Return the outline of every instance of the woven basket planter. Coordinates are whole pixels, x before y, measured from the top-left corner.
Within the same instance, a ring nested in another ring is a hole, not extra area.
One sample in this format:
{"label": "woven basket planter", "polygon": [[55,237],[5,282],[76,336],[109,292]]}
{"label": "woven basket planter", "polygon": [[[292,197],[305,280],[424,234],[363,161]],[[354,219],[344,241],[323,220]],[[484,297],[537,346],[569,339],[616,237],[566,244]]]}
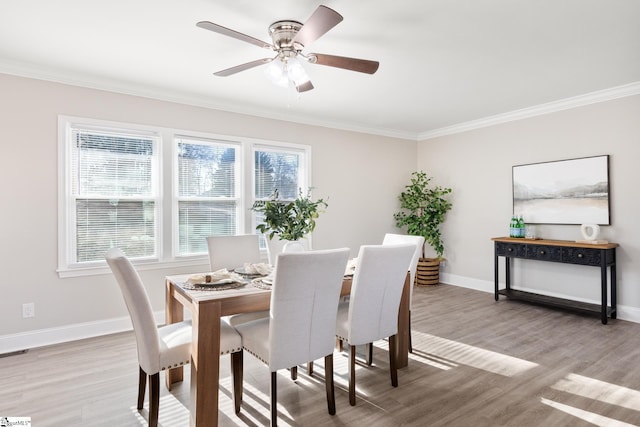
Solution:
{"label": "woven basket planter", "polygon": [[418,262],[415,281],[417,286],[422,286],[435,285],[439,284],[440,258],[420,258]]}

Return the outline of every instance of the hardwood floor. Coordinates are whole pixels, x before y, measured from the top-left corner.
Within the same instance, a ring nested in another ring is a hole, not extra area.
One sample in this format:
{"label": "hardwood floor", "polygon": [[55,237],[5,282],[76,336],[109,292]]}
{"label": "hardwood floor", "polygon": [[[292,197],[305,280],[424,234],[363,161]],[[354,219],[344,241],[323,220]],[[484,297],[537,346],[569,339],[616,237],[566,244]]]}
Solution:
{"label": "hardwood floor", "polygon": [[[278,380],[279,426],[518,426],[640,426],[640,325],[615,319],[605,326],[595,317],[503,300],[495,304],[491,294],[445,285],[415,288],[412,314],[414,351],[406,368],[399,371],[399,388],[390,387],[386,341],[377,342],[374,351],[374,366],[357,366],[357,406],[349,407],[347,391],[347,358],[336,352],[335,363],[337,415],[328,416],[324,389],[322,361],[317,362],[314,376],[310,377],[300,368],[297,382],[291,381],[287,372],[282,372]],[[34,426],[129,426],[146,425],[148,402],[141,414],[135,409],[138,373],[135,341],[131,332],[31,350],[23,354],[0,358],[0,416],[29,416]],[[245,353],[245,387],[242,411],[237,417],[233,409],[228,355],[221,361],[220,426],[267,426],[269,419],[269,374],[267,368]],[[169,392],[161,385],[160,424],[166,427],[188,426],[189,377],[187,368],[184,382]]]}

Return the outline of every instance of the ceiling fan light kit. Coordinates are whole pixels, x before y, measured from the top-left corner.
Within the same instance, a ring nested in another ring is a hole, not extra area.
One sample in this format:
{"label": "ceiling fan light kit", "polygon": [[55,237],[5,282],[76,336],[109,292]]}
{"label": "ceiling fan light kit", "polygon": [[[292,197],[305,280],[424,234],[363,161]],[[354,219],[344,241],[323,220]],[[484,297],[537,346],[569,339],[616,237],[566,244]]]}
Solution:
{"label": "ceiling fan light kit", "polygon": [[314,53],[304,54],[303,49],[319,38],[343,20],[341,14],[321,4],[312,15],[304,24],[294,20],[282,20],[275,22],[269,26],[269,33],[272,39],[272,45],[263,41],[208,21],[197,22],[198,27],[205,29],[255,45],[276,52],[275,57],[263,58],[216,72],[213,75],[224,77],[232,75],[261,65],[268,64],[265,73],[270,81],[278,86],[287,87],[294,86],[298,92],[304,92],[314,88],[302,64],[301,59],[308,63],[329,66],[373,75],[379,67],[379,62],[354,58]]}
{"label": "ceiling fan light kit", "polygon": [[310,83],[310,79],[302,65],[302,64],[295,56],[282,58],[283,59],[271,61],[265,69],[265,73],[268,79],[277,86],[284,87],[288,87],[292,84],[301,91],[299,88],[306,83]]}

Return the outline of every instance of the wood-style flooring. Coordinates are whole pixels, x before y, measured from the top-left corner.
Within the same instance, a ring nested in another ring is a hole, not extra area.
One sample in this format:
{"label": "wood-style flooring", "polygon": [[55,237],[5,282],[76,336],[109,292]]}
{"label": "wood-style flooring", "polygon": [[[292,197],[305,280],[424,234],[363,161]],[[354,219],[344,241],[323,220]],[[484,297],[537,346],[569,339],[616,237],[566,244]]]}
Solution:
{"label": "wood-style flooring", "polygon": [[[399,371],[399,388],[391,388],[388,370],[387,342],[375,342],[374,366],[357,366],[357,406],[351,407],[348,402],[346,357],[335,352],[335,369],[337,412],[334,417],[327,414],[321,360],[316,363],[316,375],[310,377],[300,368],[297,382],[291,381],[286,370],[278,378],[279,426],[515,426],[640,426],[640,325],[615,319],[603,326],[598,318],[501,299],[497,304],[491,294],[448,285],[415,288],[412,314],[413,348],[408,367]],[[23,354],[0,358],[0,416],[30,417],[34,427],[63,426],[146,426],[148,402],[141,413],[136,410],[138,370],[135,341],[132,333],[123,333],[30,350]],[[240,415],[236,416],[233,409],[228,355],[222,361],[220,392],[220,426],[261,426],[269,423],[269,374],[267,368],[250,355],[245,353],[244,400]],[[167,427],[189,426],[189,376],[186,368],[185,380],[169,393],[161,382],[160,425]]]}

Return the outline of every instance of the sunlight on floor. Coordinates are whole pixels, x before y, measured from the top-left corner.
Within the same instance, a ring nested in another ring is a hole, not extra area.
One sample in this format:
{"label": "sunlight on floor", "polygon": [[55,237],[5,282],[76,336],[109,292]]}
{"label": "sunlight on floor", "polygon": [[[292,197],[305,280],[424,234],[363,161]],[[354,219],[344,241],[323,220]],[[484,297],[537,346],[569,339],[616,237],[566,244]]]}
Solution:
{"label": "sunlight on floor", "polygon": [[[161,396],[159,404],[159,426],[183,427],[189,427],[189,410],[176,397],[169,393]],[[131,409],[140,425],[147,425],[148,421],[149,411],[148,401],[146,401],[143,409],[141,412],[137,410],[136,406],[132,406]]]}
{"label": "sunlight on floor", "polygon": [[414,347],[413,352],[409,354],[409,360],[419,362],[433,367],[439,369],[444,370],[448,370],[457,367],[459,365],[450,361],[433,355],[425,352],[419,349]]}
{"label": "sunlight on floor", "polygon": [[[220,378],[220,395],[219,399],[220,425],[228,425],[231,423],[234,425],[268,425],[270,418],[270,397],[268,389],[266,393],[255,387],[250,379],[243,382],[243,399],[240,414],[236,415],[232,398],[233,388],[231,377]],[[278,402],[278,425],[283,426],[290,426],[295,425],[294,417],[288,412],[289,411]],[[303,375],[299,373],[296,383],[303,388],[314,385],[310,380]],[[290,381],[290,374],[288,370],[282,370],[277,372],[279,373],[278,383],[283,385],[285,381]],[[264,372],[265,380],[270,375],[268,369],[264,366]],[[228,418],[223,422],[222,417]],[[256,375],[260,375],[259,371]]]}
{"label": "sunlight on floor", "polygon": [[[529,361],[416,331],[413,331],[413,343],[414,353],[409,355],[411,363],[419,362],[444,370],[453,369],[462,365],[468,366],[504,376],[516,376],[539,365]],[[254,367],[248,363],[245,367],[245,380],[243,386],[243,402],[240,414],[236,415],[234,410],[232,378],[228,375],[221,376],[219,386],[219,414],[221,426],[238,425],[268,425],[270,420],[269,371],[264,366]],[[180,427],[189,425],[189,408],[170,393],[161,395],[159,421],[162,426]],[[296,383],[301,389],[317,389],[324,395],[324,365],[322,361],[317,361],[314,367],[316,374],[312,377],[306,376],[306,368],[301,365]],[[345,393],[348,389],[348,359],[345,354],[336,352],[334,356],[334,379],[337,393],[341,388]],[[279,404],[278,409],[278,424],[284,426],[290,426],[296,424],[294,420],[295,415]],[[141,424],[145,424],[148,418],[148,407],[145,403],[145,409],[141,414],[132,406],[132,410]],[[374,343],[375,347],[382,350],[384,357],[388,356],[388,341],[381,340]],[[285,386],[285,381],[290,381],[290,372],[282,369],[279,373],[279,385]],[[368,400],[366,389],[357,388],[358,399]],[[356,364],[356,376],[363,367],[361,361]],[[379,359],[381,353],[376,350],[375,359]]]}
{"label": "sunlight on floor", "polygon": [[[243,384],[243,401],[240,414],[236,414],[233,399],[233,389],[232,378],[228,375],[221,375],[219,383],[219,426],[269,425],[270,416],[269,370],[264,366],[245,362],[245,380]],[[184,427],[189,427],[189,397],[182,401],[175,397],[171,392],[163,392],[160,397],[159,426]],[[324,374],[324,362],[320,360],[314,364],[314,375],[310,378],[306,373],[306,366],[298,366],[298,377],[295,383],[301,394],[319,392],[323,399],[325,395]],[[348,367],[348,359],[336,351],[334,355],[334,378],[337,393],[341,387],[345,393],[348,387],[347,373]],[[278,403],[278,425],[285,427],[297,425],[296,416],[289,411],[293,405],[289,408]],[[291,386],[290,372],[286,370],[280,370],[278,379],[279,393],[296,393],[295,389],[285,391],[285,387]],[[129,408],[136,418],[136,425],[148,425],[148,399],[142,411],[138,411],[134,405]],[[184,381],[189,382],[189,373],[186,371]],[[359,398],[366,399],[366,395],[359,392]]]}
{"label": "sunlight on floor", "polygon": [[[451,365],[459,364],[468,366],[505,376],[513,376],[518,375],[538,366],[538,364],[525,360],[488,350],[483,349],[451,340],[446,339],[416,331],[412,331],[414,354],[417,349],[419,353],[424,355],[429,358],[440,358],[441,363],[445,362]],[[432,364],[418,357],[411,360]]]}
{"label": "sunlight on floor", "polygon": [[619,406],[635,410],[640,410],[640,391],[575,374],[570,374],[558,382],[551,388],[561,391]]}
{"label": "sunlight on floor", "polygon": [[[133,406],[129,408],[139,424],[140,425],[147,425],[148,421],[148,407],[147,407],[143,410],[144,416],[142,415],[140,411],[138,411],[136,406]],[[187,423],[188,425],[188,421],[187,419]]]}
{"label": "sunlight on floor", "polygon": [[587,411],[567,405],[556,402],[545,398],[541,398],[541,403],[549,406],[593,424],[600,427],[636,427],[632,424],[623,422]]}

